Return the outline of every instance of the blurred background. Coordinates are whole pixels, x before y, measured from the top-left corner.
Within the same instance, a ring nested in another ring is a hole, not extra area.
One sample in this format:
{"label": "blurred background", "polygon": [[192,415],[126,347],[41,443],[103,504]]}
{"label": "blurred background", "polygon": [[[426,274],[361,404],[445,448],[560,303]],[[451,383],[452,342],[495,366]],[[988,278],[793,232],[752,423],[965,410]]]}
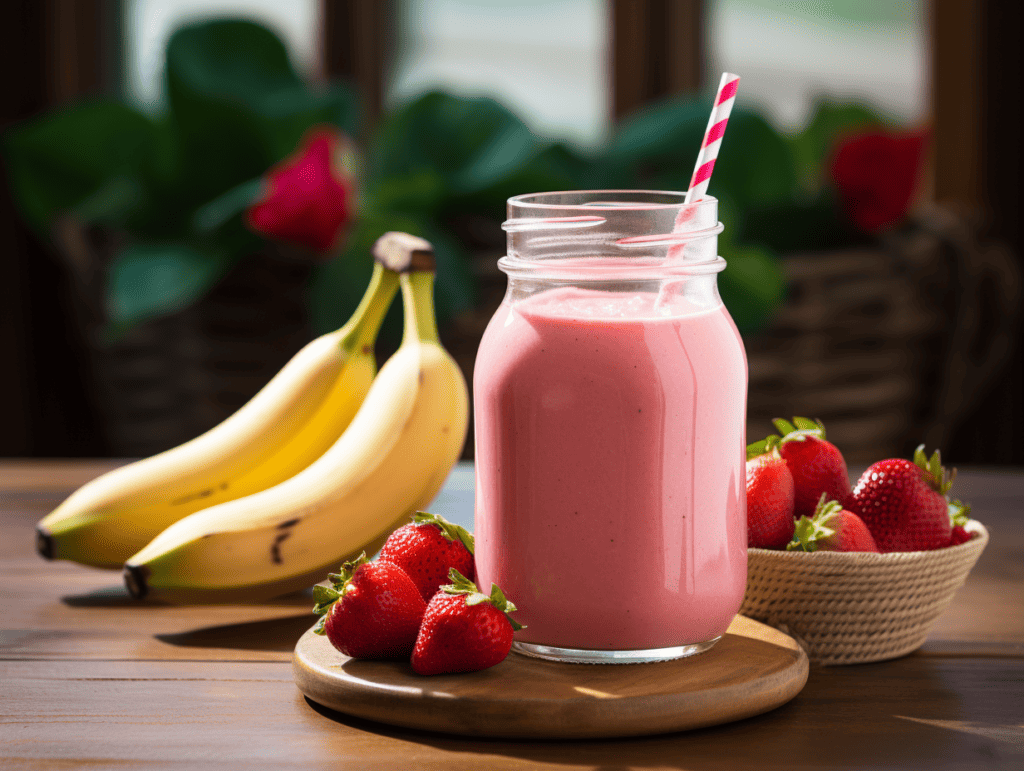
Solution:
{"label": "blurred background", "polygon": [[[405,229],[431,238],[439,252],[438,307],[443,340],[470,377],[477,343],[505,288],[494,261],[502,254],[504,201],[508,195],[551,189],[613,187],[686,189],[721,71],[742,75],[737,107],[709,193],[722,199],[722,294],[743,333],[750,361],[749,441],[770,433],[772,416],[820,417],[853,464],[909,453],[922,440],[953,462],[996,465],[1024,463],[1021,348],[1020,137],[1020,6],[989,0],[910,0],[903,2],[728,0],[13,0],[4,5],[0,49],[7,73],[0,101],[0,271],[0,355],[8,364],[0,385],[0,455],[11,457],[142,456],[173,446],[215,424],[251,397],[306,340],[345,321],[369,277],[368,246],[385,229]],[[245,227],[243,217],[268,169],[296,152],[309,128],[327,124],[350,137],[357,161],[351,183],[360,200],[335,253],[312,255]],[[381,333],[381,358],[397,345],[398,317]]]}

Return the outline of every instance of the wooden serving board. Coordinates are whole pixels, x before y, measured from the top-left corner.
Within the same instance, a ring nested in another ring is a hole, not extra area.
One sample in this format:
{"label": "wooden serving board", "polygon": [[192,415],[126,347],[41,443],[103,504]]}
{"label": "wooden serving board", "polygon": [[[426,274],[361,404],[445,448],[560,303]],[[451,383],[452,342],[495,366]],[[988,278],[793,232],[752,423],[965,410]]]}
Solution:
{"label": "wooden serving board", "polygon": [[588,738],[656,734],[714,725],[753,716],[781,706],[798,694],[808,678],[808,658],[792,638],[770,627],[738,615],[723,638],[709,651],[689,658],[659,663],[612,665],[567,664],[540,660],[513,653],[498,666],[479,672],[426,677],[415,675],[408,662],[355,660],[338,653],[326,638],[307,631],[298,642],[293,659],[293,676],[301,692],[316,703],[355,716],[398,726],[465,735],[510,738]]}

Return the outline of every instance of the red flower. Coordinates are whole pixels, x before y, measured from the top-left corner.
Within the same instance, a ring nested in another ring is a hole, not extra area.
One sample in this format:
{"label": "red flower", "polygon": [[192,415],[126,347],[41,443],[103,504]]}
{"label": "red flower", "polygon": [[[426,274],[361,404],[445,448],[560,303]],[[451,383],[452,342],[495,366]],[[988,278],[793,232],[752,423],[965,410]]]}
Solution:
{"label": "red flower", "polygon": [[832,178],[848,215],[857,226],[868,233],[876,233],[898,224],[906,215],[919,183],[924,157],[926,138],[924,133],[893,133],[873,132],[852,137],[839,145],[833,157],[831,169]]}
{"label": "red flower", "polygon": [[303,246],[322,256],[331,252],[340,239],[344,226],[352,219],[353,195],[351,179],[336,162],[344,154],[347,144],[342,136],[329,127],[321,126],[311,130],[304,138],[296,155],[283,161],[268,172],[263,194],[247,211],[247,223],[251,229],[266,237]]}

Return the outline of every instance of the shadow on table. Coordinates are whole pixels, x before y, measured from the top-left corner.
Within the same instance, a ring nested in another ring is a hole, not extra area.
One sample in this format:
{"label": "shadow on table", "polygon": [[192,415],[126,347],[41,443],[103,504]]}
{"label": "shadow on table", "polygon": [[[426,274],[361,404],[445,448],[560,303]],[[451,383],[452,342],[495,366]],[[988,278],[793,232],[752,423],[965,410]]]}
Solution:
{"label": "shadow on table", "polygon": [[[61,600],[66,606],[78,608],[106,608],[139,607],[166,608],[175,606],[169,603],[149,600],[135,600],[123,585],[102,588],[80,594],[63,596]],[[248,604],[252,606],[290,607],[311,609],[314,605],[310,591],[299,591],[269,600],[261,600]],[[240,605],[246,605],[246,603],[236,603]]]}
{"label": "shadow on table", "polygon": [[175,646],[262,651],[292,651],[302,634],[314,624],[315,618],[311,612],[304,614],[271,619],[206,627],[186,632],[155,635],[156,639]]}
{"label": "shadow on table", "polygon": [[167,607],[158,603],[144,600],[140,601],[132,598],[125,587],[117,586],[106,587],[81,594],[64,596],[60,600],[67,606],[77,608],[88,608],[159,607]]}
{"label": "shadow on table", "polygon": [[[1019,698],[1016,688],[1024,667],[1019,659],[1006,659],[1004,676],[997,676],[970,660],[912,656],[897,661],[845,667],[813,668],[806,688],[791,702],[772,712],[726,725],[680,733],[636,738],[575,741],[467,738],[393,727],[345,715],[306,699],[307,704],[324,718],[359,730],[456,753],[485,756],[506,756],[532,762],[589,767],[606,771],[628,767],[663,767],[706,771],[763,765],[774,768],[801,769],[872,767],[942,767],[977,764],[989,767],[1022,757],[1021,728],[987,724],[1005,717]],[[991,706],[981,710],[982,699]]]}

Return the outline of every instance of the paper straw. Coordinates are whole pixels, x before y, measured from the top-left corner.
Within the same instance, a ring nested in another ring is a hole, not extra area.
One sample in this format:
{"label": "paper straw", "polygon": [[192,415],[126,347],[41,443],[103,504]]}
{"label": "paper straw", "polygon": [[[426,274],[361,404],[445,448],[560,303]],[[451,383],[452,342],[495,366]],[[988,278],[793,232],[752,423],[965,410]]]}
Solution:
{"label": "paper straw", "polygon": [[740,78],[734,74],[726,72],[722,76],[703,141],[697,158],[693,175],[684,203],[693,203],[700,200],[706,195],[709,183],[733,105]]}
{"label": "paper straw", "polygon": [[[703,199],[706,193],[734,102],[740,78],[732,73],[724,72],[718,87],[706,130],[697,158],[690,185],[674,223],[673,234],[684,233],[688,230],[686,225],[696,214],[698,207],[691,205]],[[685,243],[668,248],[667,259],[669,264],[683,261],[685,257]],[[668,292],[680,282],[667,282],[662,288],[658,302],[665,300]]]}

